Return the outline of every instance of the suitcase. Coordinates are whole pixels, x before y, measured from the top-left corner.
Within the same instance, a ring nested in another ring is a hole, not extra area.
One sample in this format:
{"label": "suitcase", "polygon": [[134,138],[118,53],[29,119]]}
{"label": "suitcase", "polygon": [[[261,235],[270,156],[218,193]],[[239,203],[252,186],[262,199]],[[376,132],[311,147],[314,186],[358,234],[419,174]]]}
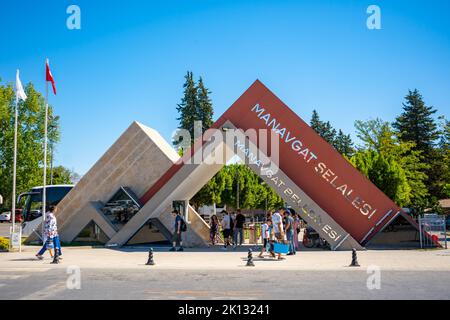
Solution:
{"label": "suitcase", "polygon": [[274,252],[277,253],[285,254],[289,253],[289,246],[288,244],[278,243],[274,243]]}

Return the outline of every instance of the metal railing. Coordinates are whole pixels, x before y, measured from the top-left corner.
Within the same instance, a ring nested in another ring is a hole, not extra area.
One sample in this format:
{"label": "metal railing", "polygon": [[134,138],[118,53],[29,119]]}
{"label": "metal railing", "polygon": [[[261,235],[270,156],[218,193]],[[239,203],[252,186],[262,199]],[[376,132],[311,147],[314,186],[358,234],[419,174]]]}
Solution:
{"label": "metal railing", "polygon": [[[433,214],[426,214],[418,217],[420,244],[421,248],[429,248],[436,247],[439,243],[442,247],[447,249],[447,238],[446,221],[445,217]],[[426,233],[430,236],[425,236]]]}

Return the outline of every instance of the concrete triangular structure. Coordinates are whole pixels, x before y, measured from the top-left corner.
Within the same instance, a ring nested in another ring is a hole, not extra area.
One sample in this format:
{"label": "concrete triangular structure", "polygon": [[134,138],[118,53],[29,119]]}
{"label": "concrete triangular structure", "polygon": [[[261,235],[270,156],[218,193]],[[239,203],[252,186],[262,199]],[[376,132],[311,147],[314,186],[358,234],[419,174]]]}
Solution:
{"label": "concrete triangular structure", "polygon": [[[57,215],[59,231],[62,242],[72,242],[89,221],[94,221],[110,239],[119,231],[104,215],[101,210],[104,204],[123,186],[127,186],[140,198],[148,189],[149,185],[153,185],[180,157],[177,153],[164,139],[157,131],[134,121],[130,126],[83,177],[59,204]],[[161,220],[170,231],[172,228],[172,222]],[[36,235],[32,235],[28,238],[29,242],[37,240]],[[171,207],[164,208],[170,213]],[[204,240],[200,239],[200,244],[204,244]]]}
{"label": "concrete triangular structure", "polygon": [[[360,249],[399,215],[417,229],[417,224],[390,199],[357,170],[258,80],[214,123],[215,134],[208,131],[180,158],[173,148],[154,130],[135,121],[60,203],[57,215],[62,241],[71,242],[83,227],[92,220],[101,228],[109,239],[107,246],[123,246],[149,221],[157,219],[168,231],[173,231],[173,219],[171,215],[173,201],[188,201],[236,154],[289,204],[330,244],[332,250],[353,248]],[[139,200],[139,209],[121,228],[117,228],[103,214],[101,209],[121,187],[128,187]],[[188,229],[183,238],[184,244],[188,246],[205,246],[209,237],[209,227],[193,208],[187,205]],[[269,153],[259,137],[240,135],[245,130],[260,130],[276,137],[281,157],[274,159],[273,154]],[[213,150],[222,150],[223,158],[221,162],[208,161],[213,157]],[[225,142],[229,132],[233,132],[232,140],[237,142],[230,145]],[[260,150],[258,161],[252,158],[250,150]],[[270,170],[262,167],[260,163],[270,163]],[[218,133],[222,139],[211,138]]]}

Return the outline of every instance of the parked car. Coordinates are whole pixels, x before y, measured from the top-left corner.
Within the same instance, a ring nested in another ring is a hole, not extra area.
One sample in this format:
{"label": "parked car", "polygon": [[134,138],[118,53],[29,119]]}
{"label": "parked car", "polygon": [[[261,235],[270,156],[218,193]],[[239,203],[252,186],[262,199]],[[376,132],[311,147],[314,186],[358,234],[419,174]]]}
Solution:
{"label": "parked car", "polygon": [[[12,222],[12,217],[11,212],[5,212],[0,215],[0,223],[7,222]],[[16,209],[15,220],[16,223],[20,223],[23,221],[22,214],[22,209]]]}
{"label": "parked car", "polygon": [[7,222],[9,222],[11,219],[11,212],[4,212],[0,214],[0,223],[2,223],[6,221]]}

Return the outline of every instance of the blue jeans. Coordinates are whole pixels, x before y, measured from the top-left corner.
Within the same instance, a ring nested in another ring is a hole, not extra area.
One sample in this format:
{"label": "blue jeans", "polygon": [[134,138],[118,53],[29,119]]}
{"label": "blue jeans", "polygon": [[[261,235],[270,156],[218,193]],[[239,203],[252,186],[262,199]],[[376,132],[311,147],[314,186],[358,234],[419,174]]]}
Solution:
{"label": "blue jeans", "polygon": [[237,245],[238,245],[238,235],[239,237],[239,245],[242,245],[244,240],[244,232],[243,228],[234,228],[233,239],[234,237],[234,244]]}
{"label": "blue jeans", "polygon": [[292,253],[296,253],[296,251],[294,241],[294,233],[292,232],[288,232],[287,231],[286,236],[288,242],[289,248],[289,252]]}
{"label": "blue jeans", "polygon": [[[63,255],[62,254],[60,241],[59,236],[55,236],[54,238],[53,236],[53,246],[57,251],[59,256]],[[43,255],[48,248],[48,244],[47,241],[46,241],[41,249],[38,253],[38,255]]]}

